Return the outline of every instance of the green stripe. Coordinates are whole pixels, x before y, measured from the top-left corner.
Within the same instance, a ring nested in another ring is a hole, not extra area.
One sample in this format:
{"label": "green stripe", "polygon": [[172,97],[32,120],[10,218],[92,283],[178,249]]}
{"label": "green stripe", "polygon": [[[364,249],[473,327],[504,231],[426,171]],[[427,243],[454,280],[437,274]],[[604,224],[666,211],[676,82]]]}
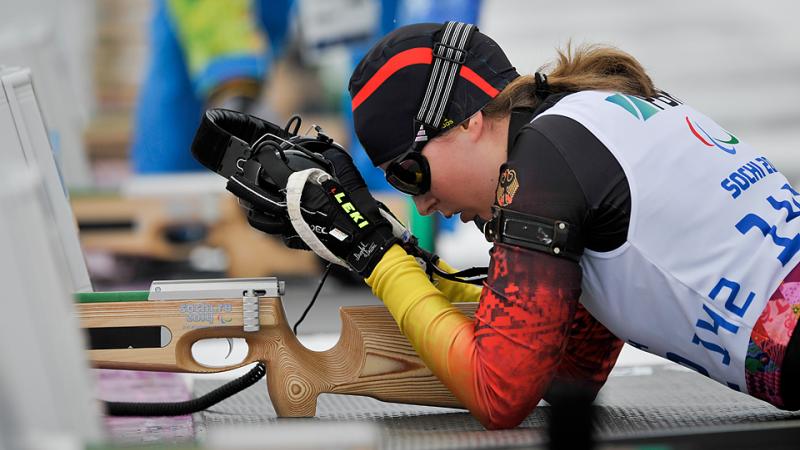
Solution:
{"label": "green stripe", "polygon": [[71,199],[109,199],[120,198],[120,194],[119,190],[109,189],[85,188],[69,188],[69,192]]}
{"label": "green stripe", "polygon": [[740,142],[738,139],[738,138],[726,131],[726,132],[731,138],[730,140],[724,141],[720,140],[720,142],[731,145],[734,145],[740,143]]}
{"label": "green stripe", "polygon": [[660,111],[658,109],[647,102],[636,97],[629,95],[624,96],[627,98],[638,108],[642,115],[643,120],[647,121],[646,120]]}
{"label": "green stripe", "polygon": [[77,303],[93,303],[116,302],[126,302],[147,301],[148,299],[149,291],[118,291],[116,292],[84,292],[72,294],[74,299]]}
{"label": "green stripe", "polygon": [[639,114],[636,108],[626,98],[619,94],[615,94],[606,98],[606,100],[622,107],[638,119],[640,119]]}

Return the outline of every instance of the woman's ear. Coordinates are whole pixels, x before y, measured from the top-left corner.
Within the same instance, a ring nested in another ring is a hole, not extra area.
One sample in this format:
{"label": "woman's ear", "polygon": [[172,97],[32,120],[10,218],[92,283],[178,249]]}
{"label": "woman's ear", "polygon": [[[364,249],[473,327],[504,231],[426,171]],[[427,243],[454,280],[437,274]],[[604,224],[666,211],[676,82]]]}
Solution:
{"label": "woman's ear", "polygon": [[483,132],[484,120],[483,116],[482,111],[478,111],[467,120],[461,123],[460,125],[463,129],[463,130],[468,132],[468,136],[473,142],[478,140],[481,136]]}

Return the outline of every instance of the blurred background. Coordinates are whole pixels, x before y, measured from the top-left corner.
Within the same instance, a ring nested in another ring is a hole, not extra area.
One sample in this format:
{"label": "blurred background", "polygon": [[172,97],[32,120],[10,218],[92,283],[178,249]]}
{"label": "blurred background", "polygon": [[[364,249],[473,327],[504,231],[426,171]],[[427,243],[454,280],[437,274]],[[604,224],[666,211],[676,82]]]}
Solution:
{"label": "blurred background", "polygon": [[[203,170],[190,156],[189,146],[201,112],[210,106],[243,110],[281,124],[295,113],[303,115],[304,127],[316,123],[354,154],[374,191],[408,222],[425,243],[458,268],[488,263],[488,247],[473,225],[417,216],[408,200],[389,192],[379,172],[371,169],[351,130],[346,86],[351,70],[370,43],[396,26],[415,22],[457,19],[478,23],[481,30],[499,42],[521,73],[531,73],[552,59],[558,46],[598,42],[617,46],[639,58],[659,87],[716,119],[720,124],[760,150],[795,183],[800,177],[800,160],[796,156],[800,139],[800,36],[794,22],[800,7],[793,2],[707,1],[693,3],[637,0],[548,2],[524,0],[276,0],[0,0],[0,65],[30,67],[49,137],[79,227],[82,247],[95,291],[146,288],[153,279],[216,277],[278,276],[292,280],[286,296],[297,295],[298,302],[286,301],[290,316],[303,307],[323,267],[311,253],[285,250],[281,243],[250,229],[222,179]],[[355,279],[341,272],[323,292],[336,298],[328,302],[332,311],[340,303],[374,301]],[[309,323],[312,331],[338,327],[325,313],[326,320]]]}
{"label": "blurred background", "polygon": [[[555,49],[568,43],[606,43],[630,52],[644,64],[657,86],[715,119],[739,138],[754,145],[797,186],[800,179],[800,34],[797,30],[798,2],[782,1],[705,0],[701,2],[649,1],[403,0],[0,0],[0,280],[3,309],[14,314],[0,329],[0,408],[0,449],[11,448],[8,437],[20,430],[37,439],[52,435],[41,431],[65,430],[91,440],[99,436],[99,411],[93,397],[156,401],[185,400],[192,395],[177,375],[98,370],[88,376],[82,356],[85,345],[72,312],[72,292],[146,290],[153,280],[276,276],[287,282],[283,302],[290,325],[298,319],[317,286],[323,266],[313,253],[286,250],[281,242],[251,229],[221,177],[207,172],[191,158],[189,146],[203,110],[214,106],[242,110],[282,125],[295,112],[303,117],[302,131],[316,123],[351,152],[374,193],[408,224],[424,245],[460,269],[488,263],[488,245],[474,226],[438,217],[419,217],[408,199],[391,192],[353,138],[347,82],[356,63],[374,41],[397,26],[418,22],[465,21],[475,23],[504,48],[520,73],[532,73],[555,57]],[[341,271],[323,287],[321,297],[300,328],[302,343],[317,350],[332,346],[339,337],[338,306],[378,303],[361,281]],[[173,443],[192,436],[192,418],[164,422],[104,420],[110,434],[136,443],[152,440],[157,432]],[[48,444],[29,448],[80,448]]]}

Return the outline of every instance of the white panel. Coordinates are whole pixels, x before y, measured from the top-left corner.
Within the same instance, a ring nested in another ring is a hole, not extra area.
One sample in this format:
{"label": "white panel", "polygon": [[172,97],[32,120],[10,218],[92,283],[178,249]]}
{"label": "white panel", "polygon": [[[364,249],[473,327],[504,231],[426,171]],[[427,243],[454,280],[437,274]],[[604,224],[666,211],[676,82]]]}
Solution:
{"label": "white panel", "polygon": [[56,236],[45,211],[46,196],[41,179],[32,168],[3,162],[0,166],[0,235],[0,283],[3,294],[0,298],[0,306],[7,316],[0,330],[0,359],[4,367],[0,373],[0,407],[4,422],[14,423],[14,439],[29,443],[56,438],[73,439],[83,442],[96,442],[100,436],[99,413],[93,394],[84,348],[83,337],[80,333],[62,266],[58,264],[58,255],[54,253]]}
{"label": "white panel", "polygon": [[[55,245],[57,256],[67,269],[70,282],[67,292],[91,291],[91,283],[80,246],[77,227],[64,189],[62,185],[49,142],[47,133],[31,81],[30,71],[26,69],[6,69],[0,72],[0,82],[3,88],[3,96],[17,133],[0,135],[8,147],[4,152],[10,160],[18,159],[12,155],[15,145],[21,147],[26,164],[42,174],[46,197],[44,203],[51,227],[58,234]],[[6,117],[0,111],[0,118]],[[8,127],[7,123],[0,127]]]}
{"label": "white panel", "polygon": [[29,67],[33,71],[41,106],[47,129],[61,167],[66,185],[72,188],[89,188],[92,184],[90,168],[85,153],[82,136],[87,119],[87,106],[82,103],[74,91],[69,78],[70,58],[59,51],[53,21],[43,16],[35,18],[24,17],[10,24],[0,27],[0,64]]}

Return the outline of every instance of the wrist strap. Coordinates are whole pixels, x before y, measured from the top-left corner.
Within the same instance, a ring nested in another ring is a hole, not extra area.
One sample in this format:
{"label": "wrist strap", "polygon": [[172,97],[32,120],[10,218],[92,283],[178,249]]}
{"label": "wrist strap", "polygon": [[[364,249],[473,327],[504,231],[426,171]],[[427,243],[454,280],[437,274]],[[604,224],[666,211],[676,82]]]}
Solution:
{"label": "wrist strap", "polygon": [[361,238],[356,248],[347,255],[347,262],[351,268],[365,278],[369,277],[373,270],[391,246],[398,242],[397,238],[393,236],[391,229],[388,227],[381,226],[376,228],[367,235]]}
{"label": "wrist strap", "polygon": [[287,180],[286,193],[287,210],[290,221],[293,227],[300,237],[312,251],[324,259],[330,262],[350,269],[350,266],[343,260],[331,252],[319,239],[307,223],[302,216],[300,205],[303,188],[308,181],[318,184],[326,180],[331,179],[331,176],[322,170],[315,168],[311,168],[301,171],[292,173]]}

